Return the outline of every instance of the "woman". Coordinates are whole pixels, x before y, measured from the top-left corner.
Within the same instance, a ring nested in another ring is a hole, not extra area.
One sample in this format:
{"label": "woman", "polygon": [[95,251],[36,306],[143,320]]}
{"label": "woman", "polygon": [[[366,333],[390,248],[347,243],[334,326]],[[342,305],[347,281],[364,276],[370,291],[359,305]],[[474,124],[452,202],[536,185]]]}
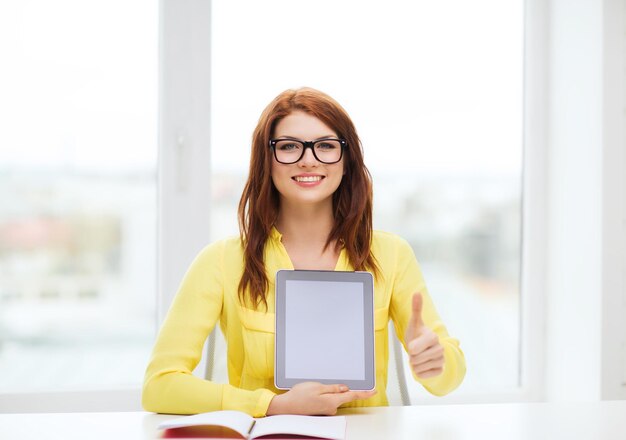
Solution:
{"label": "woman", "polygon": [[[457,341],[449,336],[430,299],[414,254],[406,242],[395,235],[372,230],[372,191],[370,175],[363,162],[361,145],[354,126],[344,109],[329,96],[309,88],[281,92],[265,109],[254,132],[249,174],[239,207],[240,237],[223,240],[208,246],[195,259],[184,278],[160,331],[146,372],[142,400],[147,411],[187,414],[224,409],[241,410],[256,417],[277,414],[334,414],[339,406],[374,406],[387,404],[386,393],[388,355],[387,322],[391,318],[408,354],[414,378],[434,395],[445,395],[460,385],[465,373],[465,360]],[[351,391],[341,384],[302,383],[283,393],[273,387],[274,329],[274,280],[278,269],[367,270],[375,275],[376,391]],[[205,339],[218,321],[227,342],[229,384],[218,384],[195,377],[191,373],[200,360]]]}

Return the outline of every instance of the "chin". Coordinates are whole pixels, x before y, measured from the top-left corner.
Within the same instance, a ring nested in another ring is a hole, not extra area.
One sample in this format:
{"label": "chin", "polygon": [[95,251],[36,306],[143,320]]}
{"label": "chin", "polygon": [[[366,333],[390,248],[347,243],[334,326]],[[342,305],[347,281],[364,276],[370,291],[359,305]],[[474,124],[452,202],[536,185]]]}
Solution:
{"label": "chin", "polygon": [[300,204],[313,205],[323,203],[330,201],[332,204],[332,194],[304,194],[300,193],[298,194],[291,194],[284,198],[290,202]]}

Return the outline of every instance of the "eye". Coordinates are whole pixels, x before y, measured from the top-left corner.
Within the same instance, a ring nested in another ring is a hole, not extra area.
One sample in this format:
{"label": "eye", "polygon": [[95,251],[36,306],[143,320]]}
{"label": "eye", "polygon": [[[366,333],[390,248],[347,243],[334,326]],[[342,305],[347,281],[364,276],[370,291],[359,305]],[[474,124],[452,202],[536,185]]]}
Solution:
{"label": "eye", "polygon": [[325,150],[323,151],[333,150],[339,148],[339,143],[335,141],[322,141],[317,144],[316,147],[319,150]]}
{"label": "eye", "polygon": [[298,151],[301,147],[302,146],[297,143],[289,141],[281,141],[283,142],[278,142],[276,145],[276,149],[280,151],[288,152],[291,151]]}

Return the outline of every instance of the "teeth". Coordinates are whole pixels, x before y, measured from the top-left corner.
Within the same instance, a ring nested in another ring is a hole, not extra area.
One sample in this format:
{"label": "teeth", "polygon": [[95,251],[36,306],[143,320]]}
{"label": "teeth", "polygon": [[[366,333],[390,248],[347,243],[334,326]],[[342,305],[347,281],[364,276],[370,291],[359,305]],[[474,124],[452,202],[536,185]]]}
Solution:
{"label": "teeth", "polygon": [[295,179],[296,181],[301,182],[313,182],[318,181],[322,179],[322,176],[308,176],[304,177],[300,176],[296,176]]}

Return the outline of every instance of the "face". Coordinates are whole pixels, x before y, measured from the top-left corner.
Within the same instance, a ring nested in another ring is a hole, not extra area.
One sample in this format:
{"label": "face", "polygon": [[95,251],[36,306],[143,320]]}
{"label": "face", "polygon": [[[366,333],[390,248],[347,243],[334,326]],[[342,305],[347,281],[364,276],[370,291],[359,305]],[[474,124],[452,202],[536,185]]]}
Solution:
{"label": "face", "polygon": [[[284,164],[277,162],[273,154],[271,174],[273,182],[280,194],[281,203],[294,203],[307,204],[332,203],[332,195],[339,186],[343,175],[343,157],[339,162],[332,164],[324,164],[315,158],[311,149],[307,148],[303,157],[297,162],[293,164]],[[300,111],[294,111],[278,122],[273,133],[273,139],[285,138],[292,138],[304,141],[312,141],[328,137],[337,138],[337,134],[320,120],[313,116]]]}

